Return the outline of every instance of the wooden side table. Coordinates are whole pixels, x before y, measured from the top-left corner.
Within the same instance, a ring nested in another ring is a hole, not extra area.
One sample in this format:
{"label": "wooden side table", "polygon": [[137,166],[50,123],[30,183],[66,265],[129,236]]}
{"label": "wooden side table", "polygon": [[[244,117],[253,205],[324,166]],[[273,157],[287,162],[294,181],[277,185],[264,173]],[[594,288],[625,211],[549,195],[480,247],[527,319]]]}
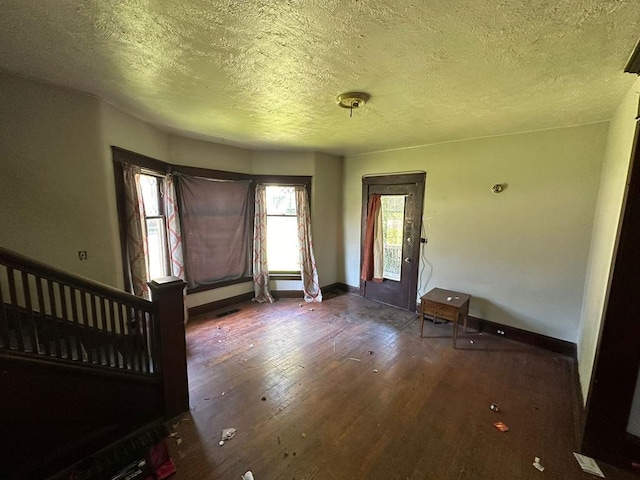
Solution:
{"label": "wooden side table", "polygon": [[423,337],[423,332],[425,315],[437,319],[443,319],[454,323],[453,342],[453,347],[456,348],[459,318],[462,316],[464,320],[464,331],[467,332],[467,327],[469,304],[471,296],[468,294],[437,288],[435,288],[430,291],[421,297],[421,317],[420,336]]}

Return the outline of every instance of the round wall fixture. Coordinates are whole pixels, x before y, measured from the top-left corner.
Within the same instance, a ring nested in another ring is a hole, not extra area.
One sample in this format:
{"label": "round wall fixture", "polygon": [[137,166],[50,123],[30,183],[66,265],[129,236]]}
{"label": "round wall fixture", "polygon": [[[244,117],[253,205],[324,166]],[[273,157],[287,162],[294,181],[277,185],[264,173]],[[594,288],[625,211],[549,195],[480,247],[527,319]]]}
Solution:
{"label": "round wall fixture", "polygon": [[363,107],[367,103],[370,98],[369,94],[361,92],[348,92],[340,95],[335,99],[339,107],[347,109],[354,109]]}
{"label": "round wall fixture", "polygon": [[503,191],[504,189],[504,185],[502,184],[496,184],[492,186],[492,192],[495,193],[499,193]]}

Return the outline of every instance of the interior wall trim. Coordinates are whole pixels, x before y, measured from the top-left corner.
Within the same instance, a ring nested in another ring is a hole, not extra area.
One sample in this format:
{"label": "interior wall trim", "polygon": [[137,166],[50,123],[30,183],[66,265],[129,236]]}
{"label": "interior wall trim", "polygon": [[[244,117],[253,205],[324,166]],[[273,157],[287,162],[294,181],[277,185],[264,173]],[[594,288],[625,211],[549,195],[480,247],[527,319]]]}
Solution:
{"label": "interior wall trim", "polygon": [[[551,337],[541,334],[525,330],[476,317],[470,315],[468,319],[468,327],[475,331],[499,336],[522,343],[542,348],[549,351],[577,359],[577,346],[575,343]],[[416,311],[420,313],[420,304],[417,304]],[[499,331],[505,333],[498,333]]]}

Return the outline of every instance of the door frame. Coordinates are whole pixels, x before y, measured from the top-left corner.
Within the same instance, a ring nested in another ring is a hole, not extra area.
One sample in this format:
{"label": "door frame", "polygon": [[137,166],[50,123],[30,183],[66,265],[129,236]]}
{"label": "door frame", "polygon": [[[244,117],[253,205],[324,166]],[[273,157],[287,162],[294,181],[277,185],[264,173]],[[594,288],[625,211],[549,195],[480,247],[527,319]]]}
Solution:
{"label": "door frame", "polygon": [[[364,241],[365,237],[368,201],[368,190],[370,185],[391,185],[416,184],[416,197],[421,200],[414,202],[415,206],[416,219],[422,224],[422,220],[424,205],[424,196],[426,177],[426,171],[408,173],[372,175],[362,177],[362,201],[361,224],[360,257],[360,265],[359,278],[361,274],[364,257]],[[416,311],[417,307],[417,298],[418,274],[420,261],[420,237],[417,241],[413,241],[412,245],[411,258],[418,259],[418,261],[414,261],[411,266],[410,289],[410,303],[411,311]],[[365,281],[360,278],[360,296],[365,297]]]}
{"label": "door frame", "polygon": [[639,245],[640,233],[640,120],[637,120],[631,160],[611,269],[590,385],[585,410],[584,426],[582,438],[582,453],[628,468],[632,458],[637,461],[640,450],[627,431],[640,365],[640,324],[638,317],[640,310],[640,296],[637,291],[640,280],[640,249]]}

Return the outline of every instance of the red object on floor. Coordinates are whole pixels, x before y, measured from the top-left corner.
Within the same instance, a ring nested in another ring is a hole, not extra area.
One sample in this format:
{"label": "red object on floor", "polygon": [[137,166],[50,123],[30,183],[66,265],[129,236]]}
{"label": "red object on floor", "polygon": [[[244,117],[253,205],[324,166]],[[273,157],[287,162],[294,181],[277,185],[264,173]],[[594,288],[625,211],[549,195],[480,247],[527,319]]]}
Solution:
{"label": "red object on floor", "polygon": [[164,480],[176,472],[176,467],[170,456],[166,439],[153,446],[147,456],[147,463],[154,473],[149,477],[145,480]]}

